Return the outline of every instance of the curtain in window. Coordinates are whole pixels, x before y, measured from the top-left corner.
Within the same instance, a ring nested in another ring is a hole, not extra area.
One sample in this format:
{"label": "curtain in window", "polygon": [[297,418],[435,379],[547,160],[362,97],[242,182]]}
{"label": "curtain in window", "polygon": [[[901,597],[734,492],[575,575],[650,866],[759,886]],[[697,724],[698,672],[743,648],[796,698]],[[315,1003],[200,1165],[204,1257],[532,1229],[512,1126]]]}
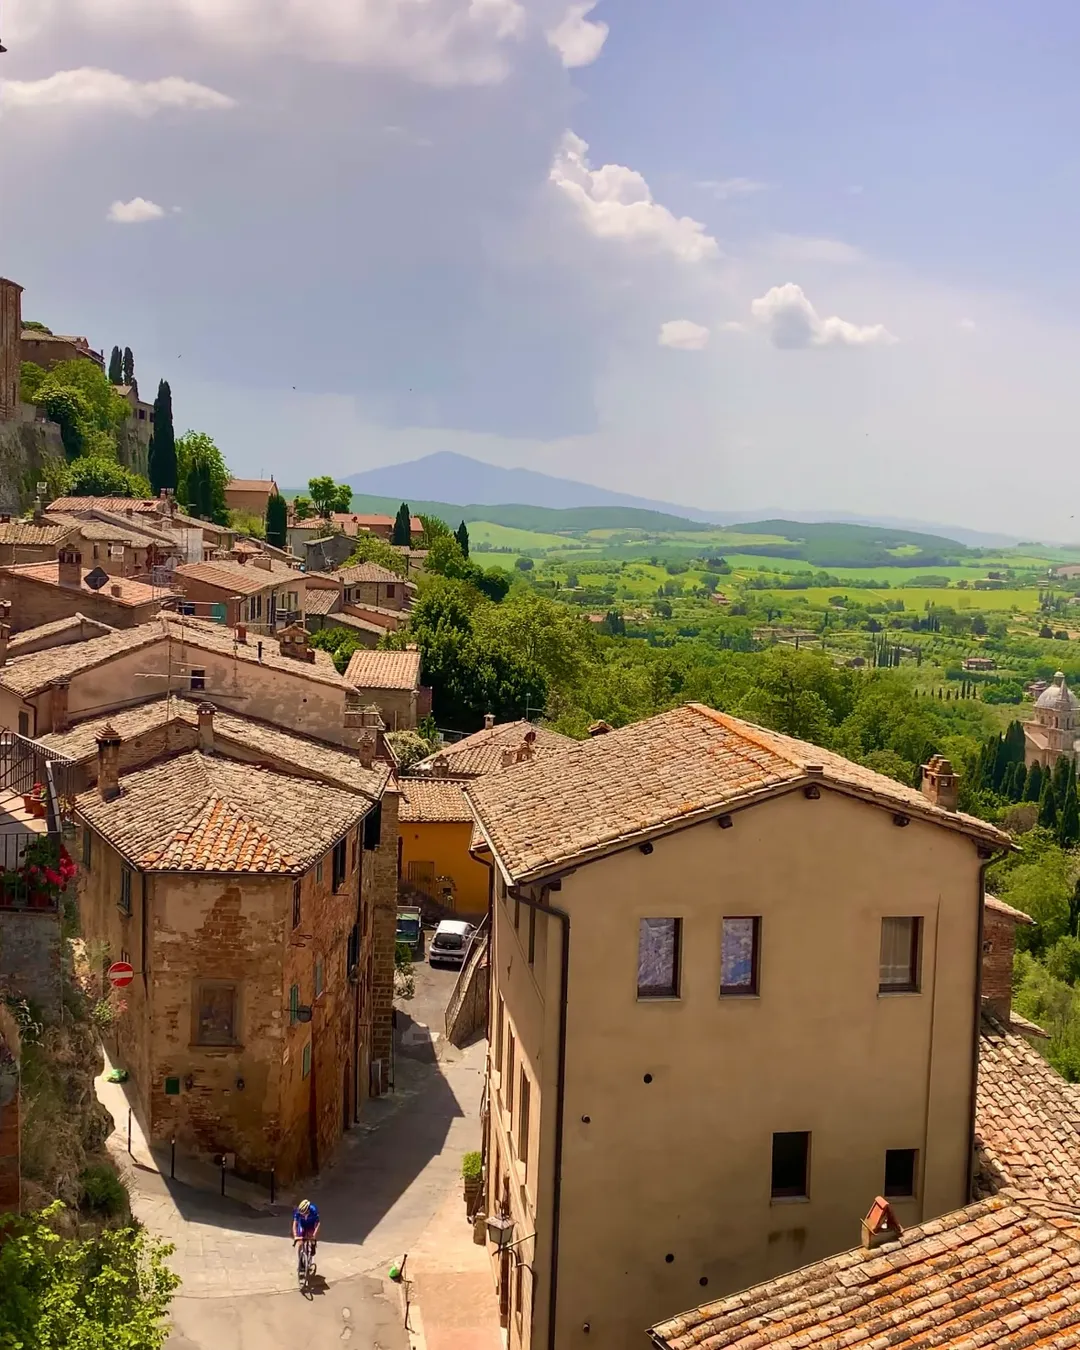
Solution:
{"label": "curtain in window", "polygon": [[914,978],[912,963],[914,919],[907,917],[889,917],[882,920],[880,959],[880,984],[885,985],[910,985]]}
{"label": "curtain in window", "polygon": [[639,926],[638,974],[638,995],[674,996],[676,991],[678,919],[641,919]]}

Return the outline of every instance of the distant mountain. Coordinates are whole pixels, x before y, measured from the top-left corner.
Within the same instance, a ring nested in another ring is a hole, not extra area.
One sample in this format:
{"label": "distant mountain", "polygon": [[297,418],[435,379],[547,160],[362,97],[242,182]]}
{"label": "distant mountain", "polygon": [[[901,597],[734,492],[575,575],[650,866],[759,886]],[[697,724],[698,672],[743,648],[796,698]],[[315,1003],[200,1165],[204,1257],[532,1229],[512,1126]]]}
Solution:
{"label": "distant mountain", "polygon": [[[779,507],[748,511],[708,511],[640,497],[526,469],[507,469],[452,452],[438,452],[423,457],[358,473],[344,479],[358,496],[376,496],[418,502],[457,503],[460,507],[521,506],[562,510],[585,507],[630,507],[698,523],[733,525],[752,520],[850,524],[914,532],[955,541],[971,547],[994,548],[1014,546],[1021,541],[1010,536],[903,518],[822,511],[792,512]],[[673,524],[654,522],[652,528],[674,528]],[[637,521],[642,528],[648,528],[645,521]]]}

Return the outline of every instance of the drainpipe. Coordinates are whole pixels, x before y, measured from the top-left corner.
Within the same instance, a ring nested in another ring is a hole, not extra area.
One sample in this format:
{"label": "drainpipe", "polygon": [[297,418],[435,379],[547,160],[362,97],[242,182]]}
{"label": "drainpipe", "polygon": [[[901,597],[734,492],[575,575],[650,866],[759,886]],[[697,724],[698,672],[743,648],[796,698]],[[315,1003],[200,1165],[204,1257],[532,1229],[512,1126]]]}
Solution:
{"label": "drainpipe", "polygon": [[[551,1257],[549,1279],[549,1313],[548,1344],[549,1350],[556,1350],[556,1322],[561,1201],[561,1176],[564,1129],[570,923],[570,914],[549,905],[543,905],[524,896],[517,887],[508,886],[508,895],[529,908],[558,919],[562,926],[560,961],[559,1037],[558,1043],[552,1209]],[[556,882],[541,887],[545,894],[561,885]]]}

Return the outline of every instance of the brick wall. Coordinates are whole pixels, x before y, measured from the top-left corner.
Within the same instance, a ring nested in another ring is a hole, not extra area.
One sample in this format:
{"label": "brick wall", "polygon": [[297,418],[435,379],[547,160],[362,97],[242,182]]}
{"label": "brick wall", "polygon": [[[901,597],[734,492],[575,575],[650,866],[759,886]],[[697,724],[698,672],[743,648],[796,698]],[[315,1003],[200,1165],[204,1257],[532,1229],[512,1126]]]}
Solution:
{"label": "brick wall", "polygon": [[986,905],[984,912],[984,924],[982,970],[982,1000],[985,1007],[1006,1023],[1011,1016],[1012,973],[1016,934],[1016,920]]}
{"label": "brick wall", "polygon": [[417,724],[417,690],[394,690],[382,688],[360,688],[359,697],[361,705],[365,707],[374,704],[378,709],[388,730],[414,729]]}
{"label": "brick wall", "polygon": [[21,911],[0,910],[0,991],[32,1000],[50,1020],[59,1015],[61,994],[61,948],[60,917],[58,912],[25,910]]}
{"label": "brick wall", "polygon": [[378,847],[368,854],[373,872],[372,892],[373,912],[372,991],[372,1061],[381,1063],[382,1083],[387,1086],[392,1050],[392,1029],[394,962],[396,939],[398,865],[398,797],[395,791],[387,791],[383,798],[381,841]]}
{"label": "brick wall", "polygon": [[0,572],[0,599],[9,599],[12,604],[11,624],[13,632],[18,633],[37,626],[79,614],[117,628],[130,628],[146,622],[160,609],[160,601],[155,599],[138,605],[118,604],[106,594],[96,593],[85,587],[65,587],[21,577],[16,573]]}

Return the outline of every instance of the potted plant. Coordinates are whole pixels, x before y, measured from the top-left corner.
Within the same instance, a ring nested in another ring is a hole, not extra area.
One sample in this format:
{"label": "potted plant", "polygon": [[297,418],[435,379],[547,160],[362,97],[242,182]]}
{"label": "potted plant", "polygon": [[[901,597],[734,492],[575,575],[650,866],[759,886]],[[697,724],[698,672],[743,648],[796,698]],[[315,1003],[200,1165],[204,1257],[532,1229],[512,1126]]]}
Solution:
{"label": "potted plant", "polygon": [[478,1208],[483,1185],[482,1156],[479,1151],[470,1151],[463,1156],[462,1163],[463,1192],[467,1213],[470,1217],[475,1214]]}
{"label": "potted plant", "polygon": [[24,849],[21,867],[16,870],[5,872],[0,880],[0,889],[6,895],[26,894],[30,908],[53,908],[77,871],[76,867],[66,849],[54,836],[38,836]]}
{"label": "potted plant", "polygon": [[23,795],[24,808],[28,814],[37,818],[44,818],[47,813],[45,786],[39,782],[34,784],[30,793]]}

